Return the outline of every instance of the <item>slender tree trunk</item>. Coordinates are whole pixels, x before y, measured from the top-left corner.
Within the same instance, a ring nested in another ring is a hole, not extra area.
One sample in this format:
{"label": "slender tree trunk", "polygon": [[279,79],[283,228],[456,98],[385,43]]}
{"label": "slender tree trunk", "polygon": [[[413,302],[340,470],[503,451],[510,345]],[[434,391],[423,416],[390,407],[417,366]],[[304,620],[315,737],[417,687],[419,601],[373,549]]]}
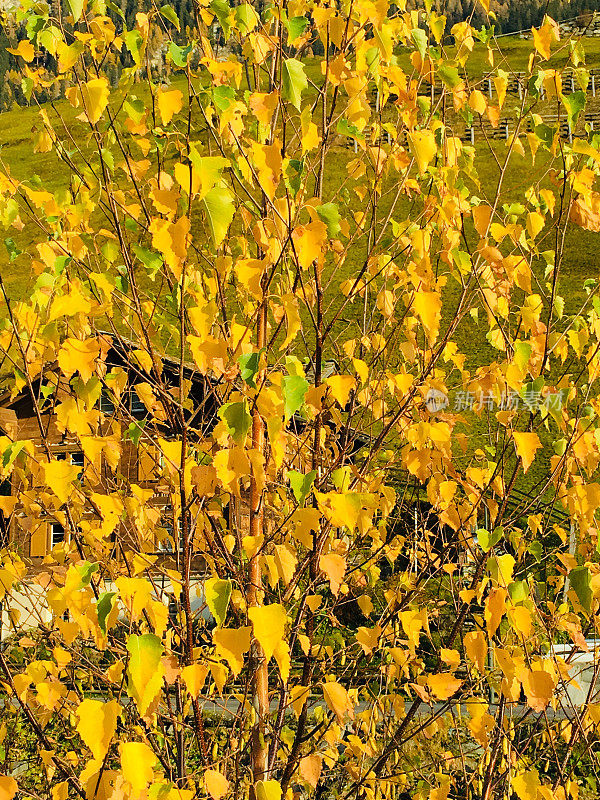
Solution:
{"label": "slender tree trunk", "polygon": [[[266,720],[269,709],[268,668],[263,651],[258,641],[254,640],[252,650],[254,668],[253,689],[253,703],[256,714],[256,719],[252,733],[251,762],[254,782],[267,777],[268,761],[268,745],[265,739]],[[250,536],[260,537],[264,527],[264,511],[261,492],[253,475],[250,487]],[[255,555],[250,561],[249,574],[248,607],[262,605],[262,583],[259,556]],[[263,454],[265,447],[265,439],[263,423],[255,407],[252,419],[252,445],[254,450]],[[266,301],[263,296],[263,305],[258,316],[256,342],[258,350],[262,349],[266,342],[267,314]],[[258,376],[257,386],[265,379],[262,369]]]}

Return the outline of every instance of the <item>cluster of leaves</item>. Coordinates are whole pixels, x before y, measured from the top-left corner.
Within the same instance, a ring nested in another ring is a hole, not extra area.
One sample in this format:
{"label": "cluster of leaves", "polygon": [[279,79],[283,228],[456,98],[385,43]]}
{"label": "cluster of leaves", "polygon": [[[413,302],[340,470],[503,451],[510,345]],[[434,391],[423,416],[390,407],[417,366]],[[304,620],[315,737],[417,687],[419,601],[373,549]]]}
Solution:
{"label": "cluster of leaves", "polygon": [[[3,290],[0,350],[12,380],[4,398],[1,477],[12,489],[0,502],[10,537],[0,571],[3,599],[15,638],[0,653],[5,718],[18,713],[38,739],[51,797],[132,798],[252,797],[269,800],[327,790],[341,797],[396,796],[407,788],[435,799],[513,791],[523,800],[577,797],[570,756],[596,733],[600,712],[592,688],[581,708],[569,699],[570,665],[551,647],[561,639],[585,651],[595,629],[600,586],[596,553],[600,447],[598,386],[600,311],[597,282],[590,281],[583,307],[568,315],[560,292],[563,243],[569,225],[600,231],[600,140],[592,130],[565,143],[559,124],[582,113],[588,79],[582,43],[563,42],[552,18],[533,31],[527,90],[512,111],[517,128],[505,144],[488,143],[484,155],[498,166],[494,187],[479,183],[475,150],[452,131],[457,119],[498,124],[509,86],[494,36],[462,22],[452,26],[453,48],[445,47],[446,19],[427,3],[424,12],[373,0],[344,4],[294,0],[262,9],[215,0],[198,4],[198,26],[187,44],[169,43],[174,82],[135,84],[161,11],[138,12],[134,28],[118,35],[101,2],[75,2],[67,19],[35,4],[37,22],[15,53],[32,88],[49,77],[34,65],[36,48],[52,46],[75,123],[62,127],[65,103],[41,108],[35,148],[58,157],[69,172],[68,189],[54,192],[11,175],[10,164],[0,176],[0,213],[13,263],[32,266],[38,278],[29,297],[17,302]],[[442,740],[456,712],[467,717],[435,764],[407,768],[409,752],[422,754],[432,736]],[[470,80],[468,66],[477,36],[488,50],[492,96]],[[112,88],[103,68],[109,53],[128,47],[135,63]],[[581,91],[563,96],[561,74],[546,61],[563,47]],[[487,401],[467,410],[430,402],[458,390]],[[50,552],[40,554],[38,529],[51,520],[65,532]],[[316,36],[324,45],[320,73],[309,72],[301,54]],[[467,336],[486,339],[491,357],[481,364],[460,344]],[[515,162],[526,180],[515,200],[504,187]],[[231,47],[217,55],[208,32],[215,24]],[[21,250],[19,235],[36,224],[36,247]],[[534,758],[551,761],[553,782],[544,781]],[[225,721],[207,726],[206,712],[222,707]],[[6,774],[0,786],[10,798],[18,781]],[[540,115],[541,102],[552,104],[556,125]],[[532,465],[543,458],[545,467],[531,487]],[[352,139],[356,155],[339,148],[340,137]],[[79,754],[64,750],[64,741],[81,741]]]}

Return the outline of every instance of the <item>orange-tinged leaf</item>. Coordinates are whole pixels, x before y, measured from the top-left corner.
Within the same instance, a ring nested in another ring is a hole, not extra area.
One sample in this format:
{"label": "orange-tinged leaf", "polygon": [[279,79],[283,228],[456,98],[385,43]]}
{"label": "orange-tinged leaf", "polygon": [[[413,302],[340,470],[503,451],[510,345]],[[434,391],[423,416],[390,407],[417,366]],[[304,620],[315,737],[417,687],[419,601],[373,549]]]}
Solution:
{"label": "orange-tinged leaf", "polygon": [[308,224],[296,227],[293,232],[292,237],[298,258],[298,262],[303,269],[309,268],[313,262],[318,260],[321,256],[322,248],[327,238],[327,226],[320,220],[315,220]]}
{"label": "orange-tinged leaf", "polygon": [[481,237],[485,236],[490,222],[492,211],[492,207],[486,204],[481,204],[481,205],[473,207],[472,212],[473,220],[476,231]]}
{"label": "orange-tinged leaf", "polygon": [[322,768],[323,761],[322,757],[317,752],[302,758],[299,764],[299,774],[314,790],[318,783]]}
{"label": "orange-tinged leaf", "polygon": [[229,789],[229,782],[225,776],[222,773],[212,769],[207,769],[204,774],[204,784],[206,792],[208,793],[213,800],[219,800],[226,795]]}
{"label": "orange-tinged leaf", "polygon": [[179,88],[167,91],[158,90],[157,99],[157,103],[159,112],[163,125],[170,123],[174,115],[180,111],[183,105],[183,95]]}
{"label": "orange-tinged leaf", "polygon": [[488,633],[490,637],[495,633],[506,610],[506,598],[507,594],[506,589],[499,587],[491,590],[486,600],[485,607],[485,617]]}
{"label": "orange-tinged leaf", "polygon": [[284,638],[287,615],[284,607],[280,604],[271,604],[264,606],[249,608],[248,615],[253,627],[253,633],[260,645],[268,662],[279,644]]}
{"label": "orange-tinged leaf", "polygon": [[133,797],[138,797],[154,779],[154,766],[156,762],[156,756],[150,747],[142,742],[124,742],[119,745],[123,778],[131,787]]}
{"label": "orange-tinged leaf", "polygon": [[0,800],[12,800],[18,790],[18,785],[16,781],[12,776],[0,775]]}
{"label": "orange-tinged leaf", "polygon": [[521,458],[524,474],[528,470],[535,457],[536,452],[542,445],[536,432],[523,432],[513,431],[513,436],[515,443],[517,455]]}
{"label": "orange-tinged leaf", "polygon": [[435,697],[441,700],[446,700],[453,696],[458,690],[462,684],[461,680],[456,678],[452,673],[441,673],[434,675],[430,675],[427,680],[427,684],[430,691]]}
{"label": "orange-tinged leaf", "polygon": [[347,691],[343,686],[336,682],[328,682],[323,684],[323,690],[324,698],[328,706],[336,715],[338,721],[341,725],[347,716],[354,719],[354,706],[349,696]]}
{"label": "orange-tinged leaf", "polygon": [[466,633],[463,639],[466,654],[469,661],[477,668],[480,673],[484,673],[488,648],[485,634],[481,631],[472,631]]}
{"label": "orange-tinged leaf", "polygon": [[112,700],[106,703],[99,700],[85,699],[79,706],[77,710],[78,721],[77,730],[82,739],[92,752],[94,759],[98,761],[102,760],[108,751],[113,736],[116,730],[117,720],[121,712],[121,708],[117,700]]}
{"label": "orange-tinged leaf", "polygon": [[329,580],[332,593],[337,596],[346,571],[346,559],[338,554],[332,553],[330,554],[322,555],[319,560],[319,567],[326,575]]}

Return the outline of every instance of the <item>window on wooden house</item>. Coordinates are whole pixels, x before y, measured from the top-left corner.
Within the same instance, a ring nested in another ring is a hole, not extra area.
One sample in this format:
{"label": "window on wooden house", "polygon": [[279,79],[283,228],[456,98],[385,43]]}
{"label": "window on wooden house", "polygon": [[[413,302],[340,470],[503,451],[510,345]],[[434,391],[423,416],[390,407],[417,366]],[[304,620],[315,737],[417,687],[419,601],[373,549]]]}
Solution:
{"label": "window on wooden house", "polygon": [[65,529],[61,524],[57,523],[52,523],[50,526],[50,548],[52,549],[61,543],[65,542]]}
{"label": "window on wooden house", "polygon": [[130,392],[130,410],[133,415],[145,415],[147,412],[146,406],[139,397],[134,387]]}
{"label": "window on wooden house", "polygon": [[104,387],[101,392],[100,399],[99,403],[100,411],[106,414],[110,415],[114,414],[115,410],[115,405],[110,395]]}

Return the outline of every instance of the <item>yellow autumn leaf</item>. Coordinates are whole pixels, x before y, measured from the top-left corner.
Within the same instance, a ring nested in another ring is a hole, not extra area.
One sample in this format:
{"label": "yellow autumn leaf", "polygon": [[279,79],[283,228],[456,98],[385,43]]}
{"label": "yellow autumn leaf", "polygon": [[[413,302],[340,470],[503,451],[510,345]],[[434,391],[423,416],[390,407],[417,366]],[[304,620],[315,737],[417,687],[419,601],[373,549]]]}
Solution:
{"label": "yellow autumn leaf", "polygon": [[33,44],[27,39],[21,40],[16,48],[6,48],[7,52],[22,58],[28,63],[32,61],[35,55],[35,50]]}
{"label": "yellow autumn leaf", "polygon": [[18,785],[16,781],[12,776],[0,775],[0,800],[12,800],[18,790]]}
{"label": "yellow autumn leaf", "polygon": [[122,773],[124,781],[130,785],[133,797],[139,796],[154,779],[154,766],[156,762],[156,756],[150,747],[142,742],[126,742],[119,745]]}
{"label": "yellow autumn leaf", "polygon": [[269,661],[279,643],[283,640],[285,632],[285,627],[287,620],[287,615],[284,607],[278,603],[264,606],[249,608],[248,615],[253,627],[253,633],[260,645],[264,653],[266,661]]}
{"label": "yellow autumn leaf", "polygon": [[491,590],[486,600],[484,614],[486,622],[488,633],[490,637],[495,633],[506,610],[506,600],[507,594],[506,589],[499,587]]}
{"label": "yellow autumn leaf", "polygon": [[71,495],[73,488],[73,483],[78,479],[80,468],[71,464],[65,460],[58,460],[54,459],[43,465],[45,483],[56,495],[62,503],[66,503]]}
{"label": "yellow autumn leaf", "polygon": [[77,710],[78,719],[77,730],[83,741],[90,749],[95,760],[101,761],[108,751],[112,738],[116,732],[117,720],[121,713],[121,707],[116,699],[105,703],[99,700],[89,698],[82,701]]}
{"label": "yellow autumn leaf", "polygon": [[82,85],[82,98],[83,104],[88,120],[93,124],[98,122],[107,106],[109,97],[109,85],[106,78],[98,78],[89,81]]}
{"label": "yellow autumn leaf", "polygon": [[208,674],[209,668],[207,665],[195,664],[184,667],[181,671],[181,677],[184,682],[189,693],[193,698],[197,698],[202,690]]}
{"label": "yellow autumn leaf", "polygon": [[95,372],[97,360],[100,354],[100,346],[97,340],[92,338],[84,340],[80,340],[73,338],[68,338],[62,345],[59,351],[58,358],[58,364],[66,377],[71,377],[75,372],[79,372],[83,380],[87,381]]}
{"label": "yellow autumn leaf", "polygon": [[308,269],[312,263],[320,258],[323,246],[327,238],[327,229],[325,224],[320,220],[315,220],[308,224],[296,227],[293,232],[292,239],[297,256],[299,265],[304,269]]}
{"label": "yellow autumn leaf", "polygon": [[451,673],[440,673],[435,675],[430,675],[427,679],[428,688],[432,695],[441,700],[446,700],[453,696],[458,690],[462,684],[461,680],[457,678]]}
{"label": "yellow autumn leaf", "polygon": [[551,675],[547,672],[543,670],[528,670],[523,681],[523,688],[527,699],[527,703],[534,711],[541,712],[547,707],[552,697],[555,687],[555,683]]}
{"label": "yellow autumn leaf", "polygon": [[523,467],[523,472],[526,473],[534,459],[536,451],[542,446],[538,436],[536,432],[523,432],[513,431],[513,437],[515,444],[517,455],[521,458]]}
{"label": "yellow autumn leaf", "polygon": [[281,784],[276,780],[272,779],[273,780],[262,781],[260,780],[255,783],[254,788],[256,800],[281,800],[282,794]]}
{"label": "yellow autumn leaf", "polygon": [[332,395],[336,402],[344,409],[348,403],[351,391],[356,388],[356,380],[353,376],[347,375],[333,375],[326,379],[326,382]]}
{"label": "yellow autumn leaf", "polygon": [[337,597],[341,585],[343,581],[347,566],[346,559],[338,554],[332,553],[330,554],[322,555],[319,560],[319,567],[325,574],[329,580],[332,593]]}
{"label": "yellow autumn leaf", "polygon": [[207,769],[204,774],[204,784],[206,792],[208,793],[213,800],[219,800],[226,795],[229,789],[229,782],[225,776],[222,773],[212,769]]}
{"label": "yellow autumn leaf", "polygon": [[228,663],[233,674],[237,676],[243,667],[244,661],[244,654],[250,650],[250,626],[235,629],[223,628],[216,628],[213,632],[213,641],[215,645],[215,656],[224,660]]}
{"label": "yellow autumn leaf", "polygon": [[345,688],[337,682],[331,681],[323,684],[323,692],[324,698],[328,706],[335,714],[339,723],[342,724],[347,716],[354,719],[354,706]]}
{"label": "yellow autumn leaf", "polygon": [[483,674],[485,668],[488,649],[486,637],[483,631],[472,631],[466,633],[463,638],[463,642],[468,660],[476,667],[479,672]]}
{"label": "yellow autumn leaf", "polygon": [[508,609],[508,617],[513,628],[519,633],[526,637],[530,636],[532,632],[532,623],[531,612],[523,606],[519,606]]}
{"label": "yellow autumn leaf", "polygon": [[482,115],[485,113],[487,106],[486,98],[482,92],[478,90],[475,90],[471,92],[469,99],[469,106],[476,114]]}
{"label": "yellow autumn leaf", "polygon": [[299,773],[302,779],[308,783],[314,790],[318,783],[322,768],[323,761],[322,756],[317,753],[313,753],[302,758],[299,764]]}
{"label": "yellow autumn leaf", "polygon": [[408,139],[411,151],[416,160],[419,172],[423,173],[436,156],[437,150],[437,146],[434,133],[429,130],[419,130],[409,134]]}
{"label": "yellow autumn leaf", "polygon": [[532,239],[535,239],[544,227],[545,221],[543,215],[538,212],[530,212],[527,216],[526,225],[527,231]]}
{"label": "yellow autumn leaf", "polygon": [[415,294],[413,302],[413,308],[419,316],[421,320],[430,344],[434,343],[438,335],[441,316],[442,303],[440,295],[436,292],[430,292],[420,291]]}
{"label": "yellow autumn leaf", "polygon": [[174,115],[180,111],[183,105],[183,95],[179,88],[167,91],[160,90],[157,94],[157,103],[159,112],[163,125],[170,123]]}
{"label": "yellow autumn leaf", "polygon": [[553,27],[548,23],[546,23],[538,29],[532,27],[533,40],[535,48],[542,57],[547,60],[551,57],[551,47]]}
{"label": "yellow autumn leaf", "polygon": [[514,792],[520,800],[538,800],[538,798],[543,797],[540,792],[542,786],[537,769],[532,769],[518,774],[513,779],[512,784]]}

